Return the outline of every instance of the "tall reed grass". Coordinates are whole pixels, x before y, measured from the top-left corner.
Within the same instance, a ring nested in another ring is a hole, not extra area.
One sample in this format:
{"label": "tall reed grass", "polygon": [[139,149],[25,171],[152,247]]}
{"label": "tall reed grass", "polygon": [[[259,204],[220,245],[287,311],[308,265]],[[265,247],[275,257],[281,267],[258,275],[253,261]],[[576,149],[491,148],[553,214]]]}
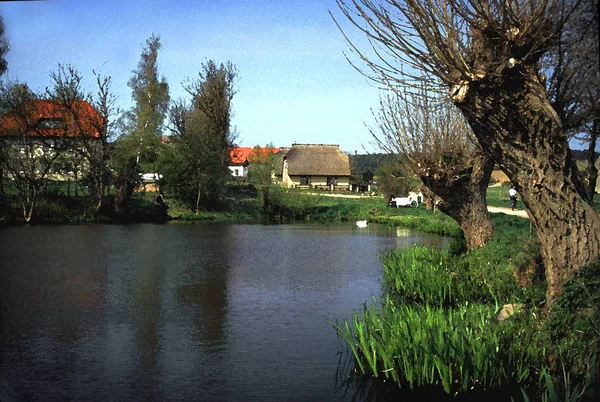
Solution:
{"label": "tall reed grass", "polygon": [[384,284],[398,300],[407,303],[421,303],[434,306],[452,306],[459,302],[470,301],[484,303],[504,303],[518,301],[520,293],[513,275],[514,269],[508,261],[482,264],[476,252],[466,257],[452,255],[446,250],[418,246],[394,252],[382,257],[384,268]]}
{"label": "tall reed grass", "polygon": [[450,309],[417,305],[398,305],[388,296],[380,307],[376,302],[353,315],[352,326],[347,322],[334,326],[339,336],[347,343],[355,357],[358,370],[364,374],[393,380],[400,387],[415,388],[428,385],[441,386],[447,394],[464,393],[474,388],[483,389],[503,389],[533,382],[539,375],[533,367],[539,367],[546,352],[535,345],[535,324],[527,314],[501,323],[496,320],[496,307],[479,304],[464,303]]}

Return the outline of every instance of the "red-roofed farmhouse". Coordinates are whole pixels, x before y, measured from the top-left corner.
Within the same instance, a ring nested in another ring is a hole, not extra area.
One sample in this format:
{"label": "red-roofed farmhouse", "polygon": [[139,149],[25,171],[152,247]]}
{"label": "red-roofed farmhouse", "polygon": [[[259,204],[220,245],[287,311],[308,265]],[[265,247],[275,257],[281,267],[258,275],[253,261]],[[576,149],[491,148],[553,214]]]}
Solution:
{"label": "red-roofed farmhouse", "polygon": [[99,130],[102,125],[102,117],[87,101],[79,100],[67,104],[58,101],[44,100],[33,100],[18,109],[14,109],[3,116],[0,122],[0,136],[7,137],[13,136],[56,137],[100,138]]}
{"label": "red-roofed farmhouse", "polygon": [[230,152],[230,163],[229,167],[234,177],[245,177],[247,174],[247,167],[250,162],[257,162],[266,161],[271,155],[279,152],[279,148],[263,147],[233,147]]}

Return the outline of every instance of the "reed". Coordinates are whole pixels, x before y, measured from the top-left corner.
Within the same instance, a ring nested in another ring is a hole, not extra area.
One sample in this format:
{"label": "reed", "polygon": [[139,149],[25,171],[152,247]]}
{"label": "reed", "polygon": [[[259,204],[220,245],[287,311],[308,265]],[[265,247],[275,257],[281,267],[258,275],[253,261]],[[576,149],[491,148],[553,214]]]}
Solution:
{"label": "reed", "polygon": [[482,263],[480,256],[475,252],[467,256],[458,256],[452,255],[446,250],[418,246],[397,251],[383,256],[382,260],[384,267],[384,285],[390,289],[391,294],[400,301],[407,303],[420,303],[435,306],[452,306],[459,302],[469,301],[484,303],[504,303],[518,300],[520,293],[513,275],[514,267],[510,264],[510,260]]}
{"label": "reed", "polygon": [[474,388],[483,389],[504,389],[534,382],[538,375],[532,367],[539,367],[545,352],[535,346],[535,325],[528,316],[523,315],[517,319],[499,323],[495,318],[496,307],[464,302],[451,309],[421,305],[398,305],[388,296],[381,305],[374,301],[369,308],[365,305],[361,311],[355,312],[351,325],[347,322],[334,326],[340,338],[347,343],[355,357],[358,371],[367,375],[393,380],[400,388],[407,387],[411,389],[426,386],[440,386],[448,394],[464,393]]}

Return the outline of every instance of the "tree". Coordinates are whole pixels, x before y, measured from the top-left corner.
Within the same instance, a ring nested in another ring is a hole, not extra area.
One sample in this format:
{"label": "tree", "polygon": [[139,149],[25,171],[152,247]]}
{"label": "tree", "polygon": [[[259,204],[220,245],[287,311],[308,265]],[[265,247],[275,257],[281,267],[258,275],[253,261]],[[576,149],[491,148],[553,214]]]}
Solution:
{"label": "tree", "polygon": [[378,178],[379,176],[379,184],[377,188],[387,198],[393,197],[401,195],[405,195],[419,187],[419,179],[415,175],[412,170],[407,168],[408,164],[407,164],[403,155],[394,154],[394,158],[386,158],[376,170],[375,173]]}
{"label": "tree", "polygon": [[266,185],[273,184],[273,173],[275,170],[275,155],[273,151],[273,145],[270,144],[263,148],[258,145],[255,146],[248,157],[248,181],[254,184]]}
{"label": "tree", "polygon": [[566,25],[557,18],[559,7],[566,6],[564,16],[573,15],[582,3],[565,0],[386,0],[379,2],[360,0],[351,3],[338,0],[340,9],[353,25],[365,33],[373,46],[373,54],[362,53],[356,46],[351,47],[369,69],[365,74],[391,88],[417,84],[425,80],[436,83],[438,91],[446,95],[464,114],[484,152],[494,159],[515,185],[521,196],[538,237],[548,285],[547,300],[549,306],[561,294],[564,281],[578,268],[598,258],[600,254],[600,218],[588,202],[588,196],[569,148],[567,134],[559,116],[549,100],[542,71],[541,58],[546,54],[556,50],[557,37]]}
{"label": "tree", "polygon": [[134,187],[139,181],[139,174],[143,171],[156,173],[157,164],[164,122],[169,103],[169,87],[164,77],[159,78],[157,58],[161,39],[153,34],[146,42],[146,47],[142,49],[141,57],[138,67],[133,73],[133,77],[129,80],[128,85],[132,90],[132,98],[135,104],[132,110],[124,114],[120,122],[122,130],[126,133],[117,142],[117,149],[114,161],[118,172],[117,183],[117,207],[122,209],[131,197]]}
{"label": "tree", "polygon": [[589,201],[593,203],[598,175],[597,162],[600,156],[596,151],[600,135],[600,104],[598,100],[600,93],[600,25],[597,0],[585,0],[572,16],[566,14],[572,10],[565,6],[573,0],[559,8],[559,21],[566,27],[558,33],[556,50],[546,54],[542,60],[544,70],[548,72],[547,86],[551,103],[558,114],[568,135],[587,145],[588,156],[585,174]]}
{"label": "tree", "polygon": [[[0,78],[7,70],[7,64],[5,56],[9,49],[8,43],[4,35],[5,29],[2,16],[0,16]],[[4,181],[3,183],[4,170],[3,172],[4,161],[0,158],[0,202],[4,202],[5,196]],[[4,110],[5,106],[0,104],[0,117],[4,114]]]}
{"label": "tree", "polygon": [[[202,68],[196,79],[188,81],[184,88],[191,96],[191,105],[185,113],[180,102],[171,109],[170,115],[174,132],[181,133],[174,143],[175,162],[174,171],[165,179],[176,185],[179,196],[185,199],[198,212],[201,206],[205,208],[215,208],[222,199],[224,183],[230,176],[228,167],[229,153],[236,135],[231,128],[231,104],[235,91],[234,86],[238,71],[232,63],[218,65],[210,59]],[[175,171],[178,176],[174,178]]]}
{"label": "tree", "polygon": [[[10,86],[5,86],[1,95],[4,104],[8,105],[10,111],[5,114],[2,119],[2,157],[6,171],[10,176],[17,190],[17,196],[22,207],[24,221],[29,222],[33,219],[39,199],[46,187],[49,175],[54,167],[57,160],[72,148],[73,139],[79,135],[77,127],[69,117],[70,113],[65,107],[63,103],[43,100],[29,90],[26,85],[17,84]],[[41,120],[39,116],[50,111],[52,118]]]}
{"label": "tree", "polygon": [[410,169],[419,177],[423,185],[440,200],[438,208],[458,222],[464,233],[468,250],[483,246],[493,233],[493,227],[487,211],[486,192],[494,165],[493,160],[485,155],[475,142],[469,126],[459,111],[452,104],[440,102],[432,103],[425,90],[422,89],[415,93],[404,91],[381,99],[379,113],[376,117],[377,128],[371,132],[377,144],[382,151],[401,156]]}
{"label": "tree", "polygon": [[[76,125],[79,132],[94,131],[94,136],[87,136],[84,141],[73,140],[72,152],[63,154],[61,158],[66,158],[71,170],[75,173],[76,186],[82,172],[91,190],[95,210],[99,211],[102,205],[102,198],[107,177],[108,145],[109,131],[112,125],[110,120],[115,112],[115,99],[110,90],[111,80],[94,72],[98,87],[98,92],[94,96],[85,93],[81,88],[82,76],[76,68],[70,65],[59,65],[58,69],[50,74],[53,86],[51,90],[47,88],[47,94],[50,99],[60,103],[69,121]],[[92,116],[82,114],[79,106],[81,101],[86,101],[90,103],[97,113]],[[77,193],[77,186],[74,191]]]}
{"label": "tree", "polygon": [[8,66],[5,57],[6,53],[8,52],[10,48],[8,42],[5,37],[5,28],[3,19],[0,14],[0,77],[8,70]]}
{"label": "tree", "polygon": [[98,112],[101,118],[96,121],[95,127],[100,136],[99,141],[95,144],[90,144],[84,148],[86,157],[89,163],[89,181],[91,185],[95,210],[99,212],[102,207],[102,198],[107,184],[110,183],[110,172],[108,168],[109,154],[109,139],[112,137],[113,129],[115,123],[114,118],[118,113],[118,109],[115,104],[116,98],[111,90],[112,80],[110,76],[102,76],[97,71],[93,71],[96,78],[97,90],[96,95],[91,98],[92,105]]}

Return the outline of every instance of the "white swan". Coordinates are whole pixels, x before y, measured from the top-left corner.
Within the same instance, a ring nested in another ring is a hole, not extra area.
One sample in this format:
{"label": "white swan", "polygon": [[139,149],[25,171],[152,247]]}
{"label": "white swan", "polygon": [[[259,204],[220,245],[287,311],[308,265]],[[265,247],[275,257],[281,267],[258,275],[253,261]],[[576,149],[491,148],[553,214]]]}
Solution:
{"label": "white swan", "polygon": [[359,228],[363,228],[367,227],[367,220],[356,221],[356,226],[361,227]]}

